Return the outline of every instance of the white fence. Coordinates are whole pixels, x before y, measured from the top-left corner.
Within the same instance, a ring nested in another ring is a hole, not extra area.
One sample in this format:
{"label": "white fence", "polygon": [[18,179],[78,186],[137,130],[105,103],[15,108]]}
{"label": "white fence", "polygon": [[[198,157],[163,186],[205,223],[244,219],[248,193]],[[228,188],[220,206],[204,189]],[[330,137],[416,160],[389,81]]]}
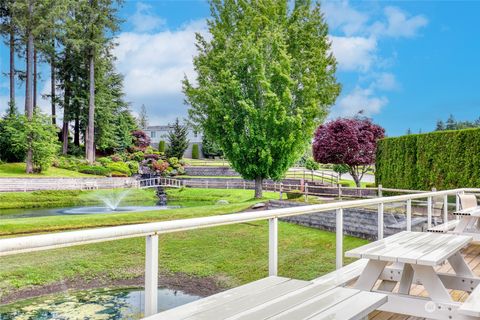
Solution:
{"label": "white fence", "polygon": [[[385,203],[406,203],[406,215],[407,219],[406,230],[411,230],[412,212],[412,200],[427,199],[428,207],[427,217],[429,228],[432,223],[433,197],[442,197],[448,204],[448,196],[456,196],[456,209],[459,209],[459,195],[465,192],[480,193],[480,189],[456,189],[443,191],[420,193],[378,198],[346,201],[323,204],[262,211],[213,216],[142,224],[131,225],[38,235],[6,239],[0,239],[0,256],[94,243],[137,237],[146,237],[145,282],[145,316],[157,313],[158,262],[158,241],[159,235],[182,231],[263,220],[269,220],[269,275],[277,275],[278,251],[278,218],[332,210],[336,210],[336,267],[340,268],[343,264],[343,210],[347,208],[358,208],[377,205],[378,211],[378,240],[383,238],[383,212]],[[444,222],[448,221],[448,206],[444,206]]]}

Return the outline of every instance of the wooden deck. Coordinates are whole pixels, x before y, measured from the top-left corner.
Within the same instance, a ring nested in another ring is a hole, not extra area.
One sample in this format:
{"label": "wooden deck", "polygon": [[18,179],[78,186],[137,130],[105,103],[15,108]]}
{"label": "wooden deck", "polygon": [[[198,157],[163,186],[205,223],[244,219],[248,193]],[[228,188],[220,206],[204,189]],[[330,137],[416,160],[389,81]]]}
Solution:
{"label": "wooden deck", "polygon": [[[480,245],[469,245],[462,253],[466,255],[465,258],[468,263],[470,267],[477,276],[480,276]],[[424,318],[412,317],[403,315],[379,311],[375,311],[369,315],[369,319],[374,320],[415,320],[426,319]],[[454,290],[449,290],[454,300],[459,301],[464,301],[468,296],[468,294],[462,291]],[[422,296],[429,296],[422,285],[416,285],[412,287],[411,294]],[[453,272],[450,267],[448,263],[439,268],[442,272]]]}

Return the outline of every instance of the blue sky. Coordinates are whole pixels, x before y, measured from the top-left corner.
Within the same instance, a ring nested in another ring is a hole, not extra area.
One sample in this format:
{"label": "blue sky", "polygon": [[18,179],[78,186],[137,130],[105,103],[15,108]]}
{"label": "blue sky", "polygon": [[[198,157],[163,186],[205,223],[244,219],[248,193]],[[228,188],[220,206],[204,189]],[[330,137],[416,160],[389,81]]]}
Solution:
{"label": "blue sky", "polygon": [[[480,72],[480,42],[478,38],[478,13],[480,9],[480,1],[407,1],[397,2],[375,1],[358,2],[336,1],[323,1],[322,5],[330,28],[333,51],[339,63],[337,76],[343,87],[342,93],[332,109],[330,117],[350,116],[361,110],[385,127],[389,136],[403,135],[409,128],[414,132],[432,130],[437,119],[446,119],[451,112],[458,120],[474,119],[480,116],[480,93],[478,76]],[[133,111],[138,111],[141,104],[145,104],[150,114],[150,124],[165,124],[177,117],[185,117],[187,108],[183,103],[180,82],[184,75],[194,77],[191,60],[195,53],[194,32],[207,33],[205,19],[210,15],[206,1],[129,1],[125,2],[120,14],[125,20],[118,38],[119,45],[116,50],[118,70],[125,75],[125,89]],[[0,87],[0,110],[4,109],[8,94],[7,79],[3,75]],[[7,50],[1,45],[1,71],[6,72]],[[47,79],[40,86],[40,90],[48,94],[49,84]],[[48,67],[42,67],[43,78],[48,78]],[[41,101],[41,107],[48,111],[48,101]]]}

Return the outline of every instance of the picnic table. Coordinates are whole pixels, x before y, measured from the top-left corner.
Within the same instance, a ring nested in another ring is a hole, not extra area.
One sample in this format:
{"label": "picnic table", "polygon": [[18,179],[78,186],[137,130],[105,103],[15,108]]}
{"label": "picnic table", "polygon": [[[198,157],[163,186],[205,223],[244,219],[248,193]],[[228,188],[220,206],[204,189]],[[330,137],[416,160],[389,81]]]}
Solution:
{"label": "picnic table", "polygon": [[[380,310],[433,319],[479,319],[480,315],[480,278],[476,277],[459,251],[472,241],[472,236],[434,233],[410,232],[404,231],[378,241],[347,251],[345,255],[351,257],[368,259],[367,265],[355,284],[354,288],[366,291],[377,291],[388,294],[388,302],[378,309]],[[457,302],[452,299],[448,289],[462,290],[471,294],[465,303]],[[413,283],[422,284],[428,293],[428,297],[421,297],[410,294],[410,290]],[[447,261],[451,266],[454,273],[439,273],[438,267]],[[375,285],[379,286],[374,290]]]}
{"label": "picnic table", "polygon": [[469,208],[464,209],[454,212],[453,214],[460,217],[460,220],[454,229],[452,233],[472,236],[474,242],[480,241],[480,231],[478,227],[478,223],[480,216],[480,206],[476,206]]}

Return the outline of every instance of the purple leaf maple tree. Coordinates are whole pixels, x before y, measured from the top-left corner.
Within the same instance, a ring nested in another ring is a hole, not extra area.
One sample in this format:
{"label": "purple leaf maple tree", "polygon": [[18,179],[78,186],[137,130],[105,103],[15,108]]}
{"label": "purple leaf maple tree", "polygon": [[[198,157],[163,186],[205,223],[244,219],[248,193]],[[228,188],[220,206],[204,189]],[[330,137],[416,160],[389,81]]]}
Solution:
{"label": "purple leaf maple tree", "polygon": [[316,129],[312,148],[315,161],[326,164],[341,164],[345,165],[349,168],[349,172],[358,187],[361,187],[360,182],[370,165],[375,164],[377,141],[385,136],[385,131],[381,126],[374,124],[369,118],[359,118],[340,118],[321,125]]}

